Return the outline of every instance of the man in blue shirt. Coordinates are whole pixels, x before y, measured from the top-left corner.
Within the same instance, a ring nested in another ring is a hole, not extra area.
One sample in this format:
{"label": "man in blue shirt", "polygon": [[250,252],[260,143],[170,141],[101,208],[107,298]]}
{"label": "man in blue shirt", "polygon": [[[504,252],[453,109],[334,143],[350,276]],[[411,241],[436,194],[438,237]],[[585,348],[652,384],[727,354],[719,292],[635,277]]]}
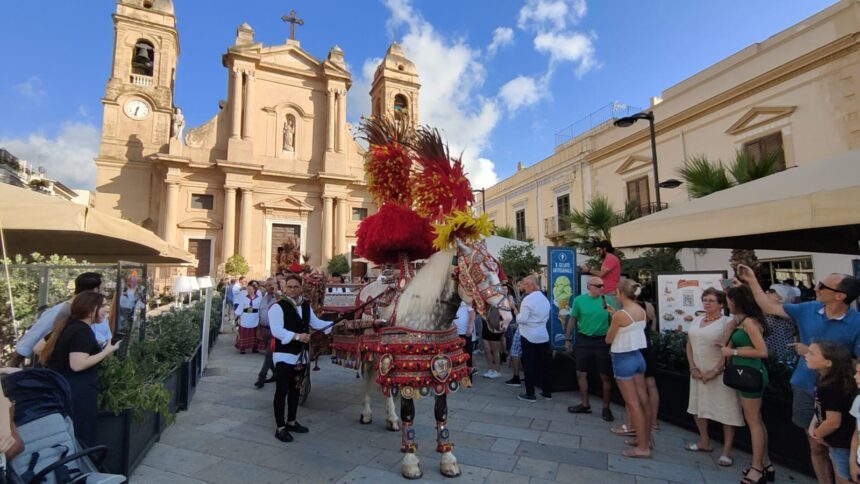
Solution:
{"label": "man in blue shirt", "polygon": [[[752,269],[740,264],[737,270],[739,279],[750,286],[757,302],[764,313],[795,320],[799,331],[799,342],[793,345],[798,355],[804,356],[813,341],[830,341],[846,345],[855,356],[860,356],[860,314],[851,305],[860,292],[860,281],[851,276],[843,274],[832,274],[823,278],[815,288],[816,300],[798,304],[781,305],[768,298],[756,279]],[[793,403],[792,422],[806,431],[814,415],[814,390],[817,380],[817,374],[807,367],[805,358],[800,357],[792,377]],[[828,453],[828,447],[816,440],[809,438],[813,467],[819,482],[834,482],[833,472]]]}

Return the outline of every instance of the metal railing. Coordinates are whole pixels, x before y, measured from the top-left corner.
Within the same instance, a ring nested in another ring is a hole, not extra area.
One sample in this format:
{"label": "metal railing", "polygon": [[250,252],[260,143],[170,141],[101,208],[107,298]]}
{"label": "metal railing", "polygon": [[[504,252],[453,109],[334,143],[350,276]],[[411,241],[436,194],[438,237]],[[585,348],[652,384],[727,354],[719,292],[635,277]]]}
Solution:
{"label": "metal railing", "polygon": [[663,210],[668,209],[668,203],[662,203],[658,204],[655,202],[636,206],[634,206],[623,211],[617,212],[621,216],[629,216],[631,221]]}
{"label": "metal railing", "polygon": [[642,111],[641,108],[622,103],[617,101],[613,101],[566,127],[555,134],[555,145],[559,146],[586,134],[594,128],[615,119],[628,116]]}

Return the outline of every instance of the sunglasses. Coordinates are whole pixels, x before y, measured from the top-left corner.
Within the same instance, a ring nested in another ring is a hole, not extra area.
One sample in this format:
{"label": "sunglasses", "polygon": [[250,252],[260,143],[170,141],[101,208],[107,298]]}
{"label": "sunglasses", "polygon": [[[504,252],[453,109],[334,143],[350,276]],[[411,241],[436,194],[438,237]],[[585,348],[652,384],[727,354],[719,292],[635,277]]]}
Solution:
{"label": "sunglasses", "polygon": [[598,288],[603,288],[604,286],[604,284],[588,284],[591,286]]}
{"label": "sunglasses", "polygon": [[826,285],[821,282],[818,282],[817,287],[818,290],[827,290],[838,293],[847,294],[843,291],[835,288],[830,287]]}

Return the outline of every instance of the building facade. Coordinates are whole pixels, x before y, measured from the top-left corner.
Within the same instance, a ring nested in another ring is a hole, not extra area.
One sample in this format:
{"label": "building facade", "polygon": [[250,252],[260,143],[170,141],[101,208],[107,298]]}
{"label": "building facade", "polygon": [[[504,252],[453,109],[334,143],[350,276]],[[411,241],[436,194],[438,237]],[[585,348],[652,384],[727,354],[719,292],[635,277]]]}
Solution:
{"label": "building facade", "polygon": [[[664,91],[647,110],[654,113],[660,181],[679,177],[678,172],[688,158],[700,155],[729,164],[739,151],[755,158],[766,152],[777,153],[781,169],[815,162],[860,146],[860,1],[844,0],[757,44],[748,47]],[[643,120],[628,128],[614,127],[617,109],[608,109],[603,121],[559,139],[554,154],[486,190],[486,210],[497,225],[513,227],[518,237],[529,237],[541,244],[561,244],[568,230],[563,217],[573,209],[583,209],[595,194],[603,194],[620,211],[630,202],[641,216],[657,209],[648,122]],[[850,256],[756,251],[777,278],[816,279],[830,272],[851,272]],[[682,251],[679,257],[687,270],[726,269],[729,256],[726,250],[700,249]],[[689,200],[684,185],[677,189],[661,189],[661,202],[670,206]]]}
{"label": "building facade", "polygon": [[[181,109],[174,104],[174,85],[180,49],[172,0],[119,0],[113,17],[116,35],[112,69],[103,100],[104,114],[97,168],[96,207],[138,223],[198,257],[197,275],[213,274],[233,254],[240,254],[249,262],[252,277],[264,276],[273,270],[278,247],[292,239],[312,266],[321,267],[335,254],[351,254],[358,222],[375,210],[366,188],[361,147],[354,140],[346,120],[347,100],[352,81],[341,48],[334,46],[322,61],[301,48],[300,42],[290,38],[282,45],[265,46],[255,41],[253,28],[243,23],[237,30],[235,42],[221,57],[226,76],[226,97],[213,117],[201,126],[186,129]],[[376,73],[371,90],[374,112],[417,122],[418,73],[397,44],[391,44]]]}

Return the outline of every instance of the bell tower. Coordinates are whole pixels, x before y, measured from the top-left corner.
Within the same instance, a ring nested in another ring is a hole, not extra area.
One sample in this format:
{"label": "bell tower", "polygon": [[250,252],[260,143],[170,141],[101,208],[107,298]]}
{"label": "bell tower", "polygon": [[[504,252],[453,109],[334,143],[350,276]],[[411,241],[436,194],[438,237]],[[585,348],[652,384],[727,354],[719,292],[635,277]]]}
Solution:
{"label": "bell tower", "polygon": [[103,99],[103,120],[99,156],[95,160],[97,171],[95,204],[97,208],[110,212],[153,229],[157,203],[162,194],[151,191],[151,178],[157,175],[149,157],[155,153],[168,153],[174,109],[173,101],[175,72],[179,51],[179,42],[172,0],[116,0],[116,10],[112,17],[115,31],[112,65]]}
{"label": "bell tower", "polygon": [[376,70],[370,91],[372,106],[372,112],[374,116],[386,115],[400,122],[407,122],[414,126],[418,126],[418,98],[420,86],[418,79],[418,73],[414,63],[407,59],[401,47],[394,41],[389,47],[382,61]]}

